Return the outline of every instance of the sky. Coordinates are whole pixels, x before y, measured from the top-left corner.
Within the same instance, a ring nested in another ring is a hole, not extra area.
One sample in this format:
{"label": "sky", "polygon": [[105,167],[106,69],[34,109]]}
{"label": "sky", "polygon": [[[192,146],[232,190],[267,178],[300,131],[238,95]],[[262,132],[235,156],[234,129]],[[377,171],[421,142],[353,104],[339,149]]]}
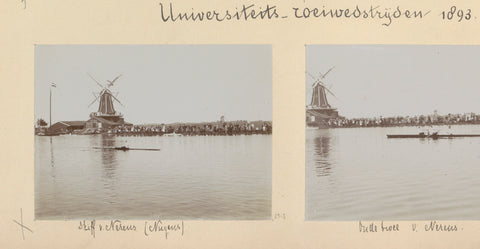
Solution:
{"label": "sky", "polygon": [[[324,82],[337,97],[327,94],[328,101],[334,107],[338,109],[340,115],[348,118],[405,116],[433,114],[436,109],[440,115],[452,113],[480,112],[480,46],[465,46],[399,45],[308,45],[306,49],[306,71],[316,77],[334,67],[332,71],[325,77]],[[306,73],[306,105],[310,104],[312,92],[311,88],[314,80]]]}
{"label": "sky", "polygon": [[[124,106],[114,102],[115,109],[124,114],[125,121],[135,124],[216,121],[224,114],[226,120],[272,120],[272,50],[270,45],[35,45],[35,120],[42,118],[49,123],[49,91],[52,90],[52,122],[75,120],[88,120],[91,112],[97,111],[99,102],[87,107],[95,99],[93,92],[97,93],[102,89],[87,75],[89,74],[102,84],[122,74],[111,89]],[[55,83],[57,87],[51,89],[51,83]]]}

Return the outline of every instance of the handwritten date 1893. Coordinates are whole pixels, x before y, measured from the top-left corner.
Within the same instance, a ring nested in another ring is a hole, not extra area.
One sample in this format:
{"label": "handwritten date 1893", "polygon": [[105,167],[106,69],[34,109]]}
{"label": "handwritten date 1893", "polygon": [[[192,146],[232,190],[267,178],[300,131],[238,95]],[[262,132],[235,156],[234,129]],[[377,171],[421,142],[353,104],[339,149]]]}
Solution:
{"label": "handwritten date 1893", "polygon": [[465,10],[457,8],[456,6],[452,6],[448,11],[442,11],[440,15],[441,15],[443,20],[456,20],[459,22],[467,20],[469,20],[472,18],[471,9],[465,9]]}

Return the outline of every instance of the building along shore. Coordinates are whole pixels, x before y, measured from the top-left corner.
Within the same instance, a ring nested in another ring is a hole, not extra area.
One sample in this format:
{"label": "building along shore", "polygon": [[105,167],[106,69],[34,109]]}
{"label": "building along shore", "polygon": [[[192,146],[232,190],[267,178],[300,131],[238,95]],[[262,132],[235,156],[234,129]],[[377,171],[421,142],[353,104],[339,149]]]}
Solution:
{"label": "building along shore", "polygon": [[[77,134],[81,135],[98,134],[106,134],[126,136],[150,136],[173,135],[196,136],[218,136],[241,135],[272,134],[272,121],[222,121],[195,123],[184,123],[162,124],[121,125],[113,127],[101,128],[88,128],[85,121],[75,121],[74,123],[70,121],[62,121],[56,123],[47,129],[50,133],[59,134]],[[36,131],[40,131],[38,128]],[[38,132],[35,133],[40,135]]]}

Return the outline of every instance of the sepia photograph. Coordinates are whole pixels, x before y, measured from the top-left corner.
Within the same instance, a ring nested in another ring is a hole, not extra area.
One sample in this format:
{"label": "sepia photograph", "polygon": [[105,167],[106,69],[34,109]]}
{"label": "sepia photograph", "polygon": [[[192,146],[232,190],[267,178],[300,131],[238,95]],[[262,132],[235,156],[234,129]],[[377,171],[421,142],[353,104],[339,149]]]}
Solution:
{"label": "sepia photograph", "polygon": [[306,49],[305,176],[305,220],[352,221],[369,220],[479,220],[480,215],[478,211],[480,184],[476,177],[480,175],[480,109],[478,63],[480,56],[480,46],[442,45],[307,45]]}
{"label": "sepia photograph", "polygon": [[272,173],[272,51],[271,45],[35,45],[34,65],[35,165],[34,200],[35,220],[111,219],[264,220],[271,219]]}

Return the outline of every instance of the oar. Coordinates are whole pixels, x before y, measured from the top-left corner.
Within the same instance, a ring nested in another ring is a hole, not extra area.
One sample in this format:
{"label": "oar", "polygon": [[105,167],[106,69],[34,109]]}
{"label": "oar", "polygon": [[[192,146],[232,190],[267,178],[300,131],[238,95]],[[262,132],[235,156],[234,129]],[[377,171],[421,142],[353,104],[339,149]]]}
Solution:
{"label": "oar", "polygon": [[[139,150],[154,151],[160,151],[160,149],[155,149],[141,148],[129,148],[126,150]],[[121,147],[120,150],[122,150]]]}

